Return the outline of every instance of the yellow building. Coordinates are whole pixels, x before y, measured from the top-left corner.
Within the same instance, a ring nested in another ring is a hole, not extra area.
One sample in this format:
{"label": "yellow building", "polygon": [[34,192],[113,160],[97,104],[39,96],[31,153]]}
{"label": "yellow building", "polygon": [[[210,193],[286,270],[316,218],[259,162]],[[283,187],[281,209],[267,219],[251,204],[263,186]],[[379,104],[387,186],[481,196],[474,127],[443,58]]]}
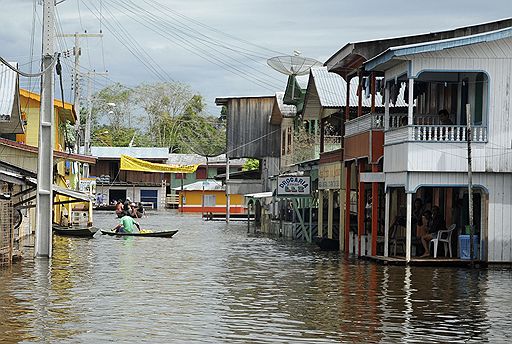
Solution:
{"label": "yellow building", "polygon": [[[76,189],[79,173],[79,163],[95,164],[95,159],[91,157],[70,153],[66,143],[65,125],[75,125],[77,117],[72,104],[58,100],[54,100],[55,117],[54,122],[54,159],[55,167],[54,184],[59,188],[60,192],[55,192],[55,198],[54,217],[53,221],[62,224],[72,223],[73,218],[76,219],[75,223],[92,223],[92,204],[89,202],[57,204],[72,201],[71,197],[61,194],[67,189]],[[40,95],[20,88],[20,104],[22,115],[22,119],[25,123],[25,133],[16,134],[16,142],[1,139],[0,143],[3,147],[2,159],[14,165],[32,172],[37,172],[37,149],[39,141]]]}

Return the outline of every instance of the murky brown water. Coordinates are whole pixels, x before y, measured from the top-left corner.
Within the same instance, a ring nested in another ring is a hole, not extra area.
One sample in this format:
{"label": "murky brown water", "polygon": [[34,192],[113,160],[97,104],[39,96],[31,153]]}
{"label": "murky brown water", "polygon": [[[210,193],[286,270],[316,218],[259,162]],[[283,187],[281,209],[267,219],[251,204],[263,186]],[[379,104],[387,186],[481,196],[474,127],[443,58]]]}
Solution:
{"label": "murky brown water", "polygon": [[[385,343],[408,342],[426,343],[443,342],[512,342],[512,273],[508,270],[473,271],[464,269],[387,267],[365,262],[343,259],[332,253],[321,252],[305,244],[247,235],[245,223],[202,222],[198,217],[182,216],[169,212],[144,218],[141,222],[149,228],[162,229],[178,228],[180,232],[172,239],[150,238],[132,238],[124,239],[100,236],[93,239],[82,239],[55,237],[54,257],[49,266],[45,261],[32,261],[28,259],[8,270],[0,270],[0,342],[102,343],[106,342],[127,343],[279,343],[376,342]],[[107,227],[116,222],[111,214],[97,213],[94,221]]]}

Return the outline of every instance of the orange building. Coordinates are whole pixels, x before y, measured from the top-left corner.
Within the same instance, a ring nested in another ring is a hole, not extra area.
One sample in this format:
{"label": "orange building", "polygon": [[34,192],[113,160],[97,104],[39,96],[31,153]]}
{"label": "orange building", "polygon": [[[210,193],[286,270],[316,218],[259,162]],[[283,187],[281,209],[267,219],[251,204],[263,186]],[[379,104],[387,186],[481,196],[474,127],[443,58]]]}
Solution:
{"label": "orange building", "polygon": [[[207,180],[203,181],[199,181],[185,186],[183,188],[179,187],[172,189],[179,193],[180,198],[179,207],[179,212],[196,213],[226,213],[226,198],[225,187],[221,182],[213,180]],[[242,214],[246,212],[246,208],[244,202],[244,196],[237,194],[230,194],[230,214]]]}

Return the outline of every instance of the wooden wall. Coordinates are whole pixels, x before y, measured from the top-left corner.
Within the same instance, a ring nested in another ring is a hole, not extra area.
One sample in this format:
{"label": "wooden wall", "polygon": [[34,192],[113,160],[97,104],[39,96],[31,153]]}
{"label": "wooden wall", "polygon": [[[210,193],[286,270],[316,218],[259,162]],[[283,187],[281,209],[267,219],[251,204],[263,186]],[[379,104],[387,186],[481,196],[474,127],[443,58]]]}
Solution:
{"label": "wooden wall", "polygon": [[280,157],[280,126],[270,124],[269,119],[271,115],[275,96],[268,97],[250,98],[232,98],[228,100],[227,129],[227,146],[229,158],[249,158]]}

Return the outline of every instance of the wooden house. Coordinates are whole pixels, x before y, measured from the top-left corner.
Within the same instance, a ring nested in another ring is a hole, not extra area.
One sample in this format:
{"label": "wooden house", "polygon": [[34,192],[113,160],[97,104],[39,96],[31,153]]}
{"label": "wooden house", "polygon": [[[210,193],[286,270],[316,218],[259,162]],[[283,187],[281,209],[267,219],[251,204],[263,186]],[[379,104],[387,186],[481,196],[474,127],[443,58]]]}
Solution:
{"label": "wooden house", "polygon": [[[413,199],[420,198],[427,207],[440,206],[447,225],[456,224],[456,234],[463,232],[468,223],[468,162],[468,118],[470,119],[473,165],[475,229],[479,239],[479,259],[490,262],[512,262],[512,211],[512,195],[509,191],[512,186],[512,132],[510,125],[512,99],[508,93],[512,78],[512,24],[507,27],[491,31],[425,42],[390,47],[364,64],[364,70],[369,73],[382,73],[385,79],[384,150],[383,172],[385,187],[385,229],[389,228],[389,223],[400,213],[400,205],[404,205],[407,220],[406,229],[405,257],[408,262],[414,254],[411,243],[415,230],[412,226]],[[399,87],[407,88],[408,110],[405,114],[390,113],[389,108],[392,93]],[[444,118],[439,115],[440,110],[446,110],[449,114]],[[389,238],[387,229],[385,235],[385,249]]]}

